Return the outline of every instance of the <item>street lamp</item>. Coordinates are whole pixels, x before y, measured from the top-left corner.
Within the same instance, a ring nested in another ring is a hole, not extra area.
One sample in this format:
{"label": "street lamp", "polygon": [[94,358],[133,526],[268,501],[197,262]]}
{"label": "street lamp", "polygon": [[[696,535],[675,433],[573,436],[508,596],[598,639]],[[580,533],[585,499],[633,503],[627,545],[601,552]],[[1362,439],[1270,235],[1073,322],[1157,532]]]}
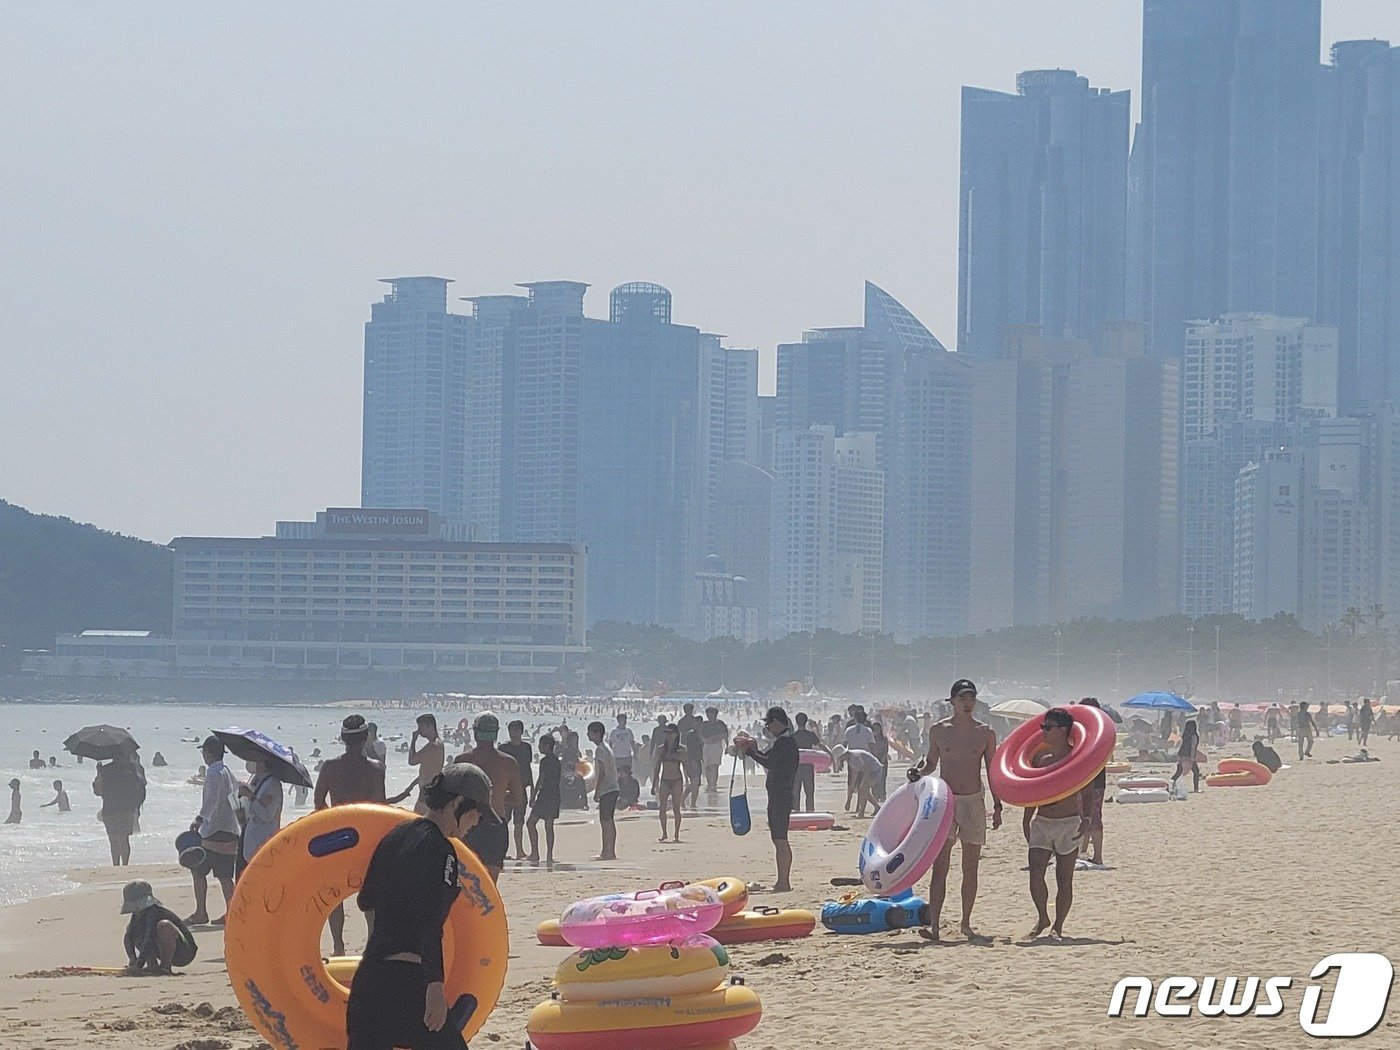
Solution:
{"label": "street lamp", "polygon": [[1055,683],[1057,692],[1061,689],[1061,630],[1059,626],[1055,626],[1054,632],[1056,643],[1055,657],[1056,669]]}
{"label": "street lamp", "polygon": [[1115,696],[1121,697],[1121,658],[1122,654],[1121,649],[1115,650]]}
{"label": "street lamp", "polygon": [[1188,636],[1188,678],[1194,678],[1194,624],[1188,626],[1187,630]]}

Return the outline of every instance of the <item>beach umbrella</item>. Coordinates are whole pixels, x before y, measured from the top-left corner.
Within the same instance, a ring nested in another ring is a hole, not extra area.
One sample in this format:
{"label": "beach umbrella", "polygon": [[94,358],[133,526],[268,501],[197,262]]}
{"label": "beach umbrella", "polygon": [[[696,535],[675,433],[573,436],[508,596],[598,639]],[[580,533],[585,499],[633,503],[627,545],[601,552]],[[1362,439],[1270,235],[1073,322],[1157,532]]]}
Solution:
{"label": "beach umbrella", "polygon": [[230,727],[212,732],[232,754],[245,761],[266,761],[273,776],[287,784],[310,788],[313,784],[310,774],[292,749],[274,740],[257,730]]}
{"label": "beach umbrella", "polygon": [[1024,719],[1036,717],[1043,714],[1048,709],[1047,705],[1037,700],[1025,698],[1002,700],[990,707],[991,713]]}
{"label": "beach umbrella", "polygon": [[1122,704],[1124,708],[1178,711],[1194,713],[1198,708],[1179,694],[1164,692],[1147,692],[1133,697]]}
{"label": "beach umbrella", "polygon": [[122,755],[133,755],[140,746],[126,729],[105,724],[83,727],[64,740],[64,748],[74,755],[99,761],[114,759]]}

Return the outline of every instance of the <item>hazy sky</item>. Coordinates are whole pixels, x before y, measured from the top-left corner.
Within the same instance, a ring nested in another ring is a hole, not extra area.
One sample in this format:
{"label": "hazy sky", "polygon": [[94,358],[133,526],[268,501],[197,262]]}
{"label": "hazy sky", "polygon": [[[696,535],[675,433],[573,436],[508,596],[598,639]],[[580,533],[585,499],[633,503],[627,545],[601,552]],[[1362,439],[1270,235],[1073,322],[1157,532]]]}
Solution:
{"label": "hazy sky", "polygon": [[[69,4],[8,0],[0,57],[0,498],[164,542],[176,534],[266,535],[275,520],[358,502],[362,326],[386,276],[429,273],[455,278],[455,295],[508,292],[517,281],[564,278],[591,282],[588,312],[605,316],[607,289],[626,280],[658,280],[674,292],[674,319],[768,350],[809,327],[859,323],[863,279],[883,285],[951,346],[955,329],[959,84],[1010,90],[1022,68],[1074,67],[1102,86],[1138,89],[1141,6],[1138,0],[923,0],[895,3],[771,3]],[[1392,0],[1325,0],[1325,39],[1400,35],[1400,5]]]}

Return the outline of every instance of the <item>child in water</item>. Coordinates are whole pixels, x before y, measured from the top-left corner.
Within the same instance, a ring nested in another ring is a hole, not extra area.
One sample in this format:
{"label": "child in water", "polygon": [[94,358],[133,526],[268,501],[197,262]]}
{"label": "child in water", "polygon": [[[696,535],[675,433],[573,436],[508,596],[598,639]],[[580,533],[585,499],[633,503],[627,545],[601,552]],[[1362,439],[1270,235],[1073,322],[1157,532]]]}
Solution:
{"label": "child in water", "polygon": [[51,806],[56,806],[58,813],[63,814],[70,812],[70,805],[69,800],[61,780],[54,780],[53,786],[56,793],[55,797],[51,802],[43,804],[40,808],[47,808]]}

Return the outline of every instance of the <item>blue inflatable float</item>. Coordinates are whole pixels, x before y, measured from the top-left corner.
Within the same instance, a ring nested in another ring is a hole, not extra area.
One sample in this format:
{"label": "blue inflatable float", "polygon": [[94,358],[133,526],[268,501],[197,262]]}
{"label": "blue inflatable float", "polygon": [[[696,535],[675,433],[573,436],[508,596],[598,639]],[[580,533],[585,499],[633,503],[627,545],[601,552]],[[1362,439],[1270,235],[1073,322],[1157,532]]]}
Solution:
{"label": "blue inflatable float", "polygon": [[821,922],[828,929],[837,934],[868,934],[909,928],[928,924],[930,916],[926,901],[907,891],[894,898],[861,898],[849,897],[825,903],[821,913]]}

